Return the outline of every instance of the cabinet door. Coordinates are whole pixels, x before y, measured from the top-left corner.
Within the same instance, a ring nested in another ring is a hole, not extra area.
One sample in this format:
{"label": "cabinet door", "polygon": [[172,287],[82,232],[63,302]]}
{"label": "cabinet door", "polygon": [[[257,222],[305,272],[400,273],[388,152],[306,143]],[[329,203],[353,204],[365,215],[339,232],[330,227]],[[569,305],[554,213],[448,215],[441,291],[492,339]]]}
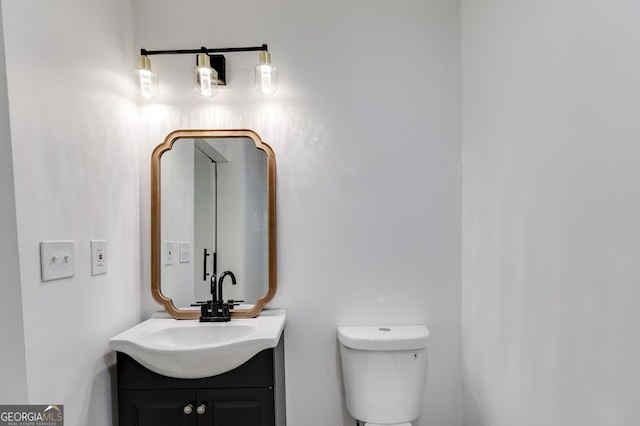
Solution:
{"label": "cabinet door", "polygon": [[232,389],[198,390],[198,402],[204,401],[207,405],[207,416],[200,416],[200,422],[198,426],[275,426],[274,399],[274,390],[267,388],[246,388],[242,389]]}
{"label": "cabinet door", "polygon": [[[120,426],[197,426],[196,399],[196,392],[189,390],[135,390],[131,391],[121,391],[119,396]],[[191,404],[192,411],[190,414],[185,414],[185,408]]]}

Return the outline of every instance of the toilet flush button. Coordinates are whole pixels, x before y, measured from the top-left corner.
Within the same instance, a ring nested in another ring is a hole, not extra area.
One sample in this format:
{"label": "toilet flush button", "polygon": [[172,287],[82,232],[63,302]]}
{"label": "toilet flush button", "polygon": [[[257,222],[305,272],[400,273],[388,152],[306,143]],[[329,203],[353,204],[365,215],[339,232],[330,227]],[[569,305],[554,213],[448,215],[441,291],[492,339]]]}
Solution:
{"label": "toilet flush button", "polygon": [[381,327],[377,330],[384,332],[388,332],[392,330],[391,329],[387,327]]}

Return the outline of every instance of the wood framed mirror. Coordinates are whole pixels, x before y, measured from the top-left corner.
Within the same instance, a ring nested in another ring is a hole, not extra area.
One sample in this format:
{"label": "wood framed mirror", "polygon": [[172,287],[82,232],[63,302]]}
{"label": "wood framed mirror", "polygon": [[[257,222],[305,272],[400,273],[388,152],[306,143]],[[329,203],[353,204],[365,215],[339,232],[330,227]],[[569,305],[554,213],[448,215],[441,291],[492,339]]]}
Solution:
{"label": "wood framed mirror", "polygon": [[211,276],[219,276],[225,271],[232,271],[237,278],[237,286],[227,281],[224,290],[224,299],[242,300],[242,304],[232,310],[232,318],[247,318],[256,316],[275,295],[277,289],[276,212],[276,169],[274,152],[254,131],[245,129],[223,130],[177,130],[172,132],[153,150],[151,168],[151,290],[153,298],[175,319],[198,319],[200,315],[200,303],[211,299]]}

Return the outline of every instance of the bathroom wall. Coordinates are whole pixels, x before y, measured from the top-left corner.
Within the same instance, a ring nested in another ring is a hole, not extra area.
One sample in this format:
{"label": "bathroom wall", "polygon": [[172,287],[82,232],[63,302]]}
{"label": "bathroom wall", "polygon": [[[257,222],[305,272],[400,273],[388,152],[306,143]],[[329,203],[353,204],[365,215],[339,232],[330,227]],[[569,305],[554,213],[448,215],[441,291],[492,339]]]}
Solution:
{"label": "bathroom wall", "polygon": [[4,40],[2,22],[2,6],[0,3],[0,236],[0,270],[2,274],[0,281],[0,310],[2,317],[0,324],[0,342],[2,342],[2,353],[0,367],[0,404],[20,404],[27,402],[27,392],[25,354],[20,282],[20,274],[18,262],[18,243],[16,225],[15,199],[11,145],[11,141],[4,47]]}
{"label": "bathroom wall", "polygon": [[626,0],[541,2],[534,0],[462,0],[462,16],[463,251],[463,340],[466,426],[603,425],[634,425],[638,423],[637,387],[640,376],[640,345],[638,338],[640,287],[640,242],[639,159],[640,59],[638,51],[640,3]]}
{"label": "bathroom wall", "polygon": [[[129,0],[49,0],[45,1],[3,1],[2,5],[13,162],[16,225],[3,236],[17,233],[22,304],[28,402],[34,404],[64,404],[67,426],[112,426],[111,373],[109,366],[115,362],[107,347],[109,338],[140,320],[140,279],[139,152],[135,117],[136,108],[132,82],[129,78],[134,63],[132,8]],[[48,282],[40,281],[39,241],[69,239],[75,241],[76,270],[73,278]],[[108,243],[107,275],[90,276],[89,239],[106,239]],[[2,321],[20,322],[9,312],[2,310]],[[2,204],[10,200],[10,194],[2,188]],[[6,107],[0,106],[0,117],[6,118]],[[7,150],[4,135],[1,149]],[[3,176],[5,156],[1,155]],[[14,282],[18,275],[11,271]]]}
{"label": "bathroom wall", "polygon": [[[258,53],[227,54],[228,83],[213,100],[199,98],[192,90],[195,56],[151,57],[160,80],[160,99],[141,106],[140,119],[148,128],[140,140],[142,218],[149,214],[149,160],[152,149],[174,128],[250,128],[256,130],[276,152],[278,180],[278,294],[271,306],[287,308],[286,349],[287,416],[289,425],[353,425],[353,421],[344,411],[335,328],[342,324],[423,323],[431,329],[428,378],[422,416],[416,426],[462,424],[462,389],[460,341],[460,236],[461,186],[459,102],[459,11],[457,3],[449,0],[391,2],[379,0],[305,2],[282,0],[220,2],[202,1],[135,0],[136,48],[155,49],[268,45],[279,72],[279,92],[268,98],[255,92],[252,73]],[[145,286],[149,283],[148,227],[142,224]],[[147,316],[159,307],[147,296]]]}

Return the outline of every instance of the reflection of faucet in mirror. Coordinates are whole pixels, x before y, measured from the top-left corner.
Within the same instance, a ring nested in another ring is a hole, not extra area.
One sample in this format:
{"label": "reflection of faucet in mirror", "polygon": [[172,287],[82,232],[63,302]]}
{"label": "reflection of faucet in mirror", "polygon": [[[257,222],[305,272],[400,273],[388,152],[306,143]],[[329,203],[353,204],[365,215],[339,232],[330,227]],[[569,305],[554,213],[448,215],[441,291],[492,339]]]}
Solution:
{"label": "reflection of faucet in mirror", "polygon": [[229,275],[232,281],[232,285],[236,285],[236,279],[234,274],[230,271],[226,271],[221,274],[221,275],[218,282],[218,299],[219,301],[223,301],[223,282],[225,277]]}

